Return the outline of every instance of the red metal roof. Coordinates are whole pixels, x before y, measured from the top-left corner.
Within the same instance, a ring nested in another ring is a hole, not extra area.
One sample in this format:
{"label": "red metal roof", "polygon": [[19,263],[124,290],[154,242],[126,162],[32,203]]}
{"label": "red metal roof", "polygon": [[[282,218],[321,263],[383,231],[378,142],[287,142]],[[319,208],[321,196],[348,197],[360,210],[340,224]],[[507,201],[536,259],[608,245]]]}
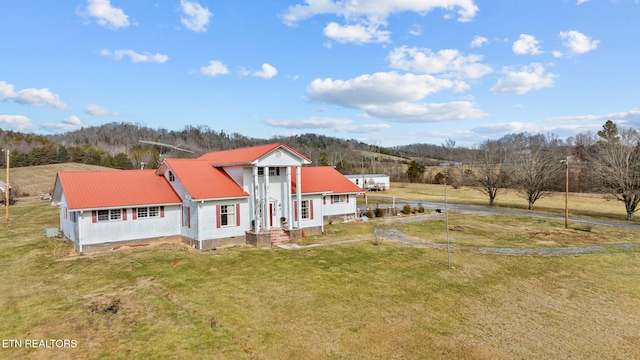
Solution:
{"label": "red metal roof", "polygon": [[250,164],[273,151],[281,147],[287,149],[297,156],[310,163],[311,161],[307,158],[283,143],[271,143],[271,144],[235,149],[211,152],[202,155],[197,159],[204,160],[208,160],[210,164],[216,165],[231,164]]}
{"label": "red metal roof", "polygon": [[250,196],[223,170],[212,166],[208,160],[192,159],[165,159],[165,163],[179,180],[193,199],[205,199],[220,198],[239,197]]}
{"label": "red metal roof", "polygon": [[139,205],[148,205],[181,203],[181,199],[175,192],[164,177],[155,175],[155,170],[115,170],[113,171],[60,171],[57,175],[57,181],[61,184],[69,209],[89,209],[113,207],[123,207]]}
{"label": "red metal roof", "polygon": [[[356,185],[339,172],[332,167],[328,166],[320,166],[316,167],[301,167],[301,187],[302,193],[313,193],[330,192],[335,194],[344,193],[361,193],[362,189]],[[296,182],[294,173],[292,170],[292,192],[296,193]]]}

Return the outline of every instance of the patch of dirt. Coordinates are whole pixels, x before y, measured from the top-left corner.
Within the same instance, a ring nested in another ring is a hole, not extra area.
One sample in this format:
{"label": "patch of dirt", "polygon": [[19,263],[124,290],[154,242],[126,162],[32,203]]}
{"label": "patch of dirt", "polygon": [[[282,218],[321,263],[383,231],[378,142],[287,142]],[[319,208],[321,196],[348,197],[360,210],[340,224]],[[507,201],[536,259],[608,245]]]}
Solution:
{"label": "patch of dirt", "polygon": [[454,231],[463,232],[467,230],[467,227],[460,225],[452,225],[454,226],[450,226],[449,229],[450,231]]}
{"label": "patch of dirt", "polygon": [[543,245],[557,245],[557,242],[553,241],[545,240],[536,240],[536,244]]}

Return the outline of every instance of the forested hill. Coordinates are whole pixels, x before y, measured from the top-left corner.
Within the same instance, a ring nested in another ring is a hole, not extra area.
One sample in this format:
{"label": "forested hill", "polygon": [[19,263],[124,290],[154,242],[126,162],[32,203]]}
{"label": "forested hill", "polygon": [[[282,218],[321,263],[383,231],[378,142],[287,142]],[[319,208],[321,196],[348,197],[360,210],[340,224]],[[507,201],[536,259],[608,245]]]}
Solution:
{"label": "forested hill", "polygon": [[[223,130],[217,131],[205,126],[187,126],[181,130],[154,129],[143,125],[130,123],[111,123],[100,126],[87,127],[61,134],[45,136],[0,130],[0,145],[12,150],[11,163],[14,167],[72,162],[105,166],[122,169],[139,168],[144,164],[145,168],[155,168],[162,157],[196,157],[206,152],[258,145],[274,142],[283,142],[311,159],[314,165],[331,165],[344,172],[360,171],[362,167],[367,167],[367,162],[363,160],[363,152],[389,156],[408,155],[399,149],[390,149],[370,145],[354,140],[347,140],[315,134],[307,134],[267,139],[252,138],[238,133],[229,133]],[[194,153],[175,150],[168,146],[153,145],[146,142],[162,143],[191,151]],[[395,161],[405,161],[402,157]],[[5,163],[3,158],[0,163]]]}

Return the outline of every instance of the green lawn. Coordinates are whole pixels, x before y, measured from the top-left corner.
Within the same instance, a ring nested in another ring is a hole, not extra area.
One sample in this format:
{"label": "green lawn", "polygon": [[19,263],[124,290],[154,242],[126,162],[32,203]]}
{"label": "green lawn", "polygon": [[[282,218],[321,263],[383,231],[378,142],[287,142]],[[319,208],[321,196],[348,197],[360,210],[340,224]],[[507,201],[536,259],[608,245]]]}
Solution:
{"label": "green lawn", "polygon": [[[485,255],[473,250],[473,245],[531,247],[537,238],[519,238],[517,218],[502,219],[452,216],[450,225],[467,227],[451,233],[451,241],[460,249],[451,254],[453,268],[448,268],[445,249],[409,247],[386,241],[377,247],[370,241],[292,251],[279,249],[268,250],[244,247],[201,253],[175,243],[80,256],[70,256],[70,245],[44,238],[44,228],[57,225],[57,209],[42,201],[24,200],[13,206],[10,223],[0,225],[0,339],[76,339],[76,349],[0,348],[0,358],[167,358],[274,359],[372,359],[621,358],[640,358],[640,251],[632,249],[610,251],[579,256],[521,256]],[[594,228],[590,234],[573,228],[566,232],[562,246],[579,246],[596,243],[639,243],[634,232]],[[373,227],[384,223],[374,221],[364,224],[327,224],[327,240],[370,236]],[[435,222],[397,225],[398,229],[425,241],[441,242],[442,223]],[[546,224],[535,221],[521,223],[527,234],[536,229],[543,233],[562,226],[560,222]]]}

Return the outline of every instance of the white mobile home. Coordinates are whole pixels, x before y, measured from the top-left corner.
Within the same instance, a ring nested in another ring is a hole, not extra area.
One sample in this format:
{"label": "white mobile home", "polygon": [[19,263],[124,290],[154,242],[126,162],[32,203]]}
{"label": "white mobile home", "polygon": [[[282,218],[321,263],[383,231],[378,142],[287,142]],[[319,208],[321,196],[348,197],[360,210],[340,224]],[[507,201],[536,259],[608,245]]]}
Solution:
{"label": "white mobile home", "polygon": [[344,176],[353,183],[358,186],[363,190],[368,191],[382,191],[390,189],[390,179],[388,175],[384,174],[354,174],[352,175],[346,175]]}

